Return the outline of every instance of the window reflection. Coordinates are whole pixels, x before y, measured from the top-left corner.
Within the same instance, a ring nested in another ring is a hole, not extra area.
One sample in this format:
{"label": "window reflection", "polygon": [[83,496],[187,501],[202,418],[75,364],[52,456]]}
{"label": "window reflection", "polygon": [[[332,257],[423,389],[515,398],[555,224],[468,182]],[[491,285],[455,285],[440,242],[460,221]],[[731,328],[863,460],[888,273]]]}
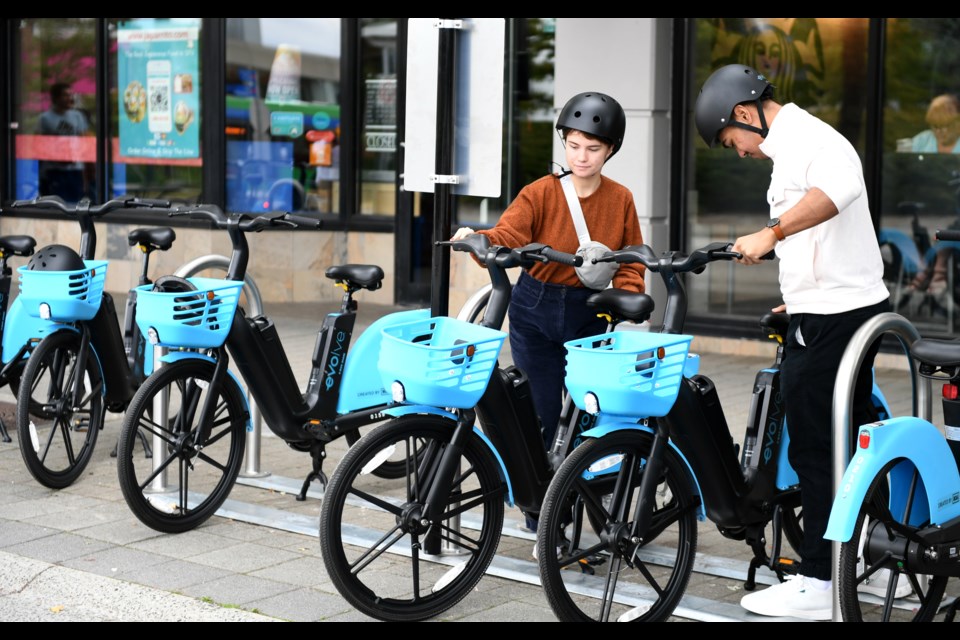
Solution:
{"label": "window reflection", "polygon": [[275,210],[337,213],[339,209],[340,108],[339,104],[340,44],[340,18],[229,18],[227,22],[226,114],[227,138],[227,207],[239,211],[262,211]]}
{"label": "window reflection", "polygon": [[84,197],[95,198],[96,136],[99,124],[96,120],[95,18],[71,19],[56,18],[52,19],[22,19],[19,26],[18,69],[17,75],[19,103],[14,106],[14,141],[16,153],[16,199],[28,199],[48,195],[57,195],[73,203]]}
{"label": "window reflection", "polygon": [[[747,64],[765,75],[775,87],[774,99],[781,104],[793,102],[834,127],[863,155],[866,112],[862,98],[866,93],[866,66],[868,19],[858,18],[695,18],[690,95],[697,96],[701,86],[714,70],[731,63]],[[686,202],[687,248],[691,250],[712,241],[730,241],[761,229],[770,217],[766,197],[772,166],[769,162],[738,158],[734,152],[722,148],[708,149],[694,128],[691,100],[688,124],[691,143]],[[776,261],[745,269],[732,263],[716,266],[691,281],[691,310],[702,314],[740,316],[753,320],[781,303]]]}
{"label": "window reflection", "polygon": [[960,92],[959,19],[896,18],[887,21],[886,98],[883,123],[884,133],[882,221],[879,236],[885,264],[885,278],[896,310],[918,325],[924,334],[954,333],[958,322],[958,244],[936,241],[935,230],[949,227],[957,228],[960,211],[960,155],[960,101],[957,96]]}

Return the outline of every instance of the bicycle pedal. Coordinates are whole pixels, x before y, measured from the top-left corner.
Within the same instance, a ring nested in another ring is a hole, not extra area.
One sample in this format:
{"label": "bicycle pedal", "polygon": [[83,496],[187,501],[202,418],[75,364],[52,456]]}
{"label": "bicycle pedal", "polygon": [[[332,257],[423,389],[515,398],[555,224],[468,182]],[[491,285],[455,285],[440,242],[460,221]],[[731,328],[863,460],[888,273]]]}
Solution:
{"label": "bicycle pedal", "polygon": [[774,563],[773,569],[788,575],[795,575],[799,569],[799,563],[791,558],[779,557]]}
{"label": "bicycle pedal", "polygon": [[594,576],[595,572],[594,566],[588,559],[584,558],[578,561],[578,566],[583,574]]}

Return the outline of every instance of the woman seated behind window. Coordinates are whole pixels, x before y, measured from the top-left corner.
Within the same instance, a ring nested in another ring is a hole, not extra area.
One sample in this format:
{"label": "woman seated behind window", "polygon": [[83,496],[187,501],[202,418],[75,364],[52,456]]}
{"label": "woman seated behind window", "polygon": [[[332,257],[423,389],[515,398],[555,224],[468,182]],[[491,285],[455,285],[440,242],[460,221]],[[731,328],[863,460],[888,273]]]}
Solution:
{"label": "woman seated behind window", "polygon": [[944,94],[932,99],[926,115],[926,122],[930,128],[918,134],[912,138],[912,151],[916,153],[960,153],[960,108],[960,99],[951,94]]}

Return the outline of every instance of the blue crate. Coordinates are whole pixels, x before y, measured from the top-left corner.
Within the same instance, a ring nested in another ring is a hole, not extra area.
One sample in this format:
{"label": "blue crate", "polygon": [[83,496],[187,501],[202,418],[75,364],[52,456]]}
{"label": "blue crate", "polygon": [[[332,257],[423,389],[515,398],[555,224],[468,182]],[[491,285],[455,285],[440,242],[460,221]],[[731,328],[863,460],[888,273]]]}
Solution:
{"label": "blue crate", "polygon": [[485,391],[507,333],[447,317],[435,317],[389,326],[383,329],[378,367],[384,388],[389,391],[396,380],[404,386],[406,402],[439,407],[468,408],[474,407]]}
{"label": "blue crate", "polygon": [[598,398],[600,411],[609,414],[639,417],[657,417],[666,415],[675,402],[687,364],[691,335],[650,333],[637,331],[617,331],[566,342],[566,385],[576,405],[585,410],[584,397],[589,391]]}
{"label": "blue crate", "polygon": [[108,261],[85,260],[86,269],[74,271],[48,271],[30,270],[28,265],[19,267],[19,295],[29,315],[41,318],[40,307],[43,303],[50,307],[50,319],[59,322],[70,322],[91,320],[96,314],[101,304]]}
{"label": "blue crate", "polygon": [[137,297],[136,321],[143,335],[148,336],[150,328],[156,331],[160,346],[190,348],[216,348],[222,346],[226,340],[238,305],[243,282],[197,277],[188,279],[198,290],[189,292],[152,292],[152,285],[136,287]]}

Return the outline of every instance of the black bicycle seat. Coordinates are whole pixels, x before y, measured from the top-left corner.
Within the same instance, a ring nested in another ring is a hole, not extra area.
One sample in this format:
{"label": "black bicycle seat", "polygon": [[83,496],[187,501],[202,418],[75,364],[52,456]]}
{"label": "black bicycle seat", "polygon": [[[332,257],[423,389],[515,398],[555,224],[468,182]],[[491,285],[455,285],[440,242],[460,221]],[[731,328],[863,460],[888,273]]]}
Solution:
{"label": "black bicycle seat", "polygon": [[168,227],[161,227],[157,228],[139,228],[130,232],[128,239],[130,246],[140,245],[146,247],[150,250],[157,250],[166,251],[171,247],[176,237],[174,230]]}
{"label": "black bicycle seat", "polygon": [[21,235],[9,236],[0,237],[0,248],[5,253],[10,253],[17,256],[21,256],[25,257],[33,254],[36,245],[36,241],[33,237]]}
{"label": "black bicycle seat", "polygon": [[785,336],[790,322],[790,316],[786,313],[767,313],[760,319],[760,327],[765,331],[771,331],[781,336]]}
{"label": "black bicycle seat", "polygon": [[924,363],[940,367],[953,367],[960,366],[960,341],[952,340],[929,339],[925,338],[915,341],[910,348],[911,353],[915,358]]}
{"label": "black bicycle seat", "polygon": [[351,264],[333,266],[328,268],[325,273],[327,278],[340,281],[346,281],[364,289],[375,291],[381,287],[384,276],[383,269],[375,265]]}
{"label": "black bicycle seat", "polygon": [[654,301],[648,294],[632,292],[620,289],[610,288],[590,296],[585,303],[589,306],[610,313],[618,319],[625,319],[637,322],[642,322],[648,320],[655,307]]}

